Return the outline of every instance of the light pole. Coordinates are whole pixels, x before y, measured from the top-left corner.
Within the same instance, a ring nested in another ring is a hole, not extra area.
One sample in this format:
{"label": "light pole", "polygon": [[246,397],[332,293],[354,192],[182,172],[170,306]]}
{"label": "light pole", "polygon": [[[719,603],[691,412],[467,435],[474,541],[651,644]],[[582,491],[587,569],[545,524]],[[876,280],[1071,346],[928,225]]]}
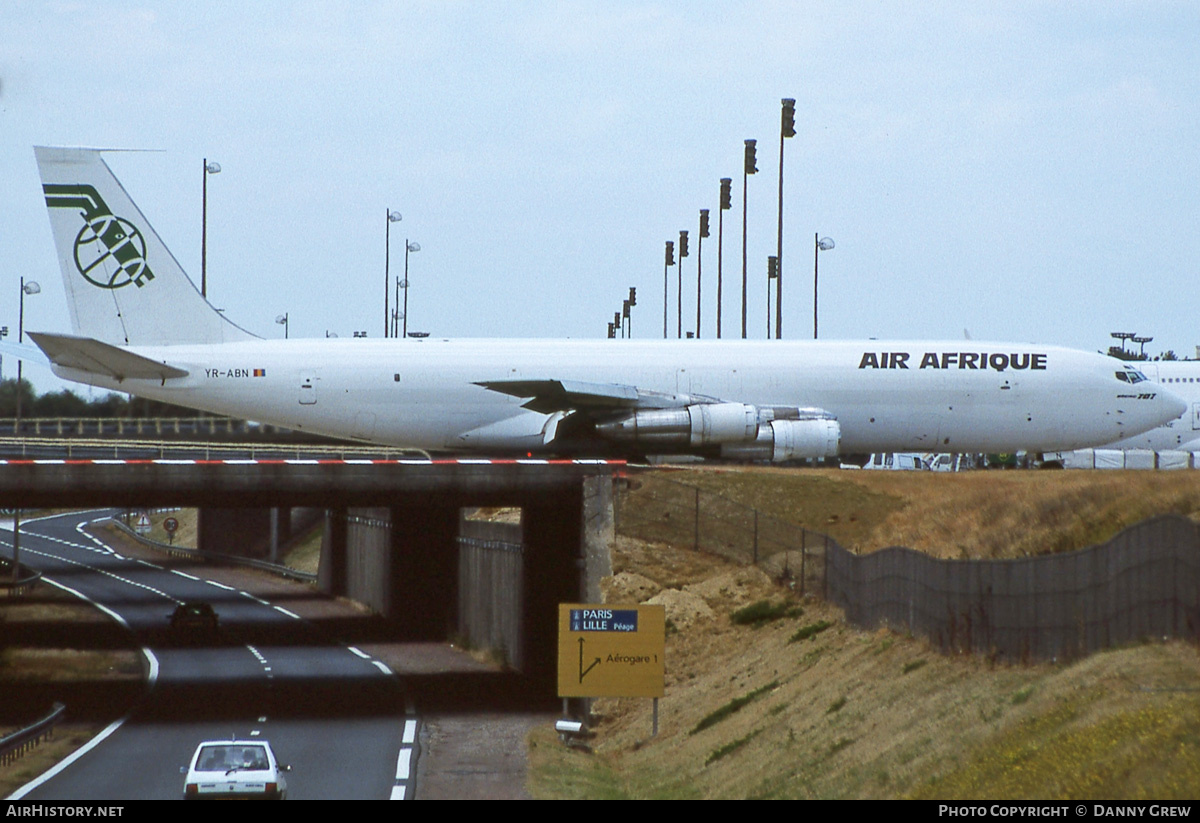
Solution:
{"label": "light pole", "polygon": [[674,245],[673,241],[665,241],[664,268],[663,312],[663,339],[667,339],[668,323],[668,293],[669,289],[668,278],[668,269],[675,264],[674,257]]}
{"label": "light pole", "polygon": [[[625,303],[629,310],[637,306],[636,295],[636,287],[629,287],[629,296]],[[628,328],[627,335],[630,339],[632,336],[632,320],[631,311],[626,311],[626,317],[628,320]]]}
{"label": "light pole", "polygon": [[813,323],[813,339],[816,340],[818,336],[818,261],[820,252],[830,250],[835,247],[834,241],[828,237],[818,239],[818,234],[814,233],[814,300]]}
{"label": "light pole", "polygon": [[785,138],[795,137],[794,120],[795,99],[785,98],[782,101],[778,188],[778,215],[776,269],[776,320],[775,324],[776,338],[781,340],[782,332],[782,290],[783,268],[783,222],[782,218],[783,202],[783,178],[784,144]]}
{"label": "light pole", "polygon": [[285,330],[285,339],[288,339],[289,335],[289,313],[285,313],[277,316],[275,319],[276,323],[284,326]]}
{"label": "light pole", "polygon": [[746,139],[744,143],[743,214],[742,257],[742,338],[747,339],[747,252],[746,248],[747,228],[747,186],[748,176],[757,172],[756,161],[756,140]]}
{"label": "light pole", "polygon": [[701,334],[702,278],[702,242],[704,238],[710,236],[709,225],[709,209],[700,209],[700,216],[698,238],[697,267],[697,284],[696,329],[695,335],[698,340]]}
{"label": "light pole", "polygon": [[409,254],[420,251],[421,247],[418,243],[410,242],[406,239],[405,264],[405,273],[402,285],[404,291],[403,326],[403,338],[407,340],[408,299],[409,281],[408,272],[409,266],[408,262]]}
{"label": "light pole", "polygon": [[716,323],[717,338],[721,338],[722,334],[723,270],[723,212],[731,209],[731,178],[721,178],[720,183],[719,225],[718,232],[718,277]]}
{"label": "light pole", "polygon": [[[25,296],[38,294],[41,290],[39,284],[35,281],[26,282],[22,276],[20,280],[19,327],[18,344],[23,343],[23,320]],[[23,360],[18,358],[18,372],[16,390],[15,425],[15,432],[19,437],[20,431],[20,423],[22,402]]]}
{"label": "light pole", "polygon": [[385,312],[384,337],[388,338],[389,316],[389,294],[391,281],[390,276],[390,223],[402,221],[402,214],[387,208],[386,212],[385,235]]}
{"label": "light pole", "polygon": [[688,232],[682,229],[679,233],[679,262],[677,272],[678,283],[677,286],[677,338],[682,339],[682,274],[683,258],[689,256],[688,245]]}
{"label": "light pole", "polygon": [[202,225],[202,285],[201,292],[203,297],[207,298],[206,279],[206,246],[207,224],[207,177],[212,174],[220,173],[222,167],[216,162],[209,163],[205,157],[203,163]]}
{"label": "light pole", "polygon": [[767,292],[766,296],[767,310],[766,327],[767,331],[766,338],[769,340],[771,336],[771,314],[772,281],[777,281],[778,277],[778,259],[774,256],[769,256],[767,260]]}

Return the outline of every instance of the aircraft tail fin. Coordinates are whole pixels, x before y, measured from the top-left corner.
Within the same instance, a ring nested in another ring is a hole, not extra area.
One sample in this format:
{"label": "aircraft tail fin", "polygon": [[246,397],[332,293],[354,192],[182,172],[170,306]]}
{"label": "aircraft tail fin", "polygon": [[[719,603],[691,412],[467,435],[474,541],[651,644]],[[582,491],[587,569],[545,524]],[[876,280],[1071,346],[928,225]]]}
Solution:
{"label": "aircraft tail fin", "polygon": [[66,292],[74,334],[118,346],[232,342],[255,337],[224,318],[201,295],[101,157],[100,150],[35,147],[35,152]]}

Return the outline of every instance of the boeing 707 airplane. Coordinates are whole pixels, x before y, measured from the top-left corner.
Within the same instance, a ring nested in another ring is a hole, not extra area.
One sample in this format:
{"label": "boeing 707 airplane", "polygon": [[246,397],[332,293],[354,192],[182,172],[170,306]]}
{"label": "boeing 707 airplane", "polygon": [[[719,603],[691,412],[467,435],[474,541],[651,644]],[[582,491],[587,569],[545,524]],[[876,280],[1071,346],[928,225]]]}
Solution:
{"label": "boeing 707 airplane", "polygon": [[227,320],[206,302],[107,166],[97,149],[35,148],[74,333],[30,332],[30,336],[62,378],[152,399],[341,438],[441,452],[578,457],[638,457],[667,454],[777,461],[887,452],[998,452],[1071,450],[1128,438],[1179,417],[1185,404],[1132,366],[1106,356],[1045,345],[964,341],[814,341],[355,339],[261,340]]}

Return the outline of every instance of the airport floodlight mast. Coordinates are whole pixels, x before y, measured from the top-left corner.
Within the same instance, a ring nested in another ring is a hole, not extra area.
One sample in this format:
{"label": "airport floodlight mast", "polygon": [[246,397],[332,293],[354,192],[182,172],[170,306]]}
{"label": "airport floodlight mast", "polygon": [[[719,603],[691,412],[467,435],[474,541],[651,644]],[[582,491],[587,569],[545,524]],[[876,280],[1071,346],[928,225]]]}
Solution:
{"label": "airport floodlight mast", "polygon": [[202,284],[201,291],[202,297],[207,298],[206,255],[207,215],[207,179],[209,175],[221,173],[220,163],[207,161],[204,157],[203,165],[202,208]]}
{"label": "airport floodlight mast", "polygon": [[771,306],[772,288],[778,280],[778,258],[775,256],[768,256],[767,261],[767,298],[766,302],[767,308],[766,329],[767,331],[766,338],[771,339]]}
{"label": "airport floodlight mast", "polygon": [[[636,287],[630,287],[628,300],[626,302],[629,309],[631,309],[637,305],[636,296]],[[632,316],[630,311],[625,314],[628,319],[628,337],[632,339]]]}
{"label": "airport floodlight mast", "polygon": [[746,139],[744,144],[743,209],[742,256],[742,311],[741,315],[742,327],[742,339],[747,339],[747,252],[746,248],[747,232],[747,183],[749,175],[757,173],[756,160],[756,140]]}
{"label": "airport floodlight mast", "polygon": [[700,214],[698,240],[697,265],[697,294],[695,338],[699,339],[701,335],[702,279],[702,245],[703,239],[710,236],[709,223],[709,209],[701,209]]}
{"label": "airport floodlight mast", "polygon": [[775,335],[778,340],[782,338],[782,298],[783,234],[783,218],[784,140],[795,136],[794,114],[795,100],[790,98],[782,99],[778,186],[778,207],[776,271],[776,312]]}
{"label": "airport floodlight mast", "polygon": [[716,323],[716,331],[718,340],[722,335],[723,270],[723,212],[731,209],[731,178],[720,178],[720,197],[718,235],[718,277]]}
{"label": "airport floodlight mast", "polygon": [[[40,285],[35,281],[27,281],[21,276],[20,281],[19,324],[18,344],[23,343],[23,320],[25,295],[37,295],[41,292]],[[22,392],[21,387],[23,376],[22,368],[23,360],[18,358],[18,367],[15,421],[15,431],[19,436],[20,426]]]}
{"label": "airport floodlight mast", "polygon": [[663,339],[667,339],[668,325],[668,307],[669,292],[668,269],[675,264],[674,255],[674,245],[673,241],[665,241],[664,268],[663,312]]}
{"label": "airport floodlight mast", "polygon": [[284,326],[285,330],[285,339],[289,338],[289,313],[285,313],[277,316],[275,319],[276,323]]}
{"label": "airport floodlight mast", "polygon": [[404,339],[408,338],[407,324],[408,316],[409,265],[409,254],[418,252],[422,249],[419,244],[406,239],[404,280],[398,282],[398,286],[403,288],[404,295],[402,316],[403,326],[403,335]]}
{"label": "airport floodlight mast", "polygon": [[818,233],[814,233],[814,298],[813,321],[813,339],[816,340],[818,336],[818,260],[820,252],[831,250],[836,246],[832,239],[827,237],[818,239]]}
{"label": "airport floodlight mast", "polygon": [[1136,336],[1136,332],[1112,332],[1110,336],[1121,341],[1120,350],[1122,354],[1126,353],[1125,346],[1125,341],[1132,339]]}
{"label": "airport floodlight mast", "polygon": [[677,271],[678,284],[677,287],[677,338],[682,338],[682,278],[683,258],[689,257],[688,246],[688,232],[682,229],[679,233],[679,263]]}
{"label": "airport floodlight mast", "polygon": [[390,227],[391,223],[402,221],[402,214],[389,208],[386,211],[385,234],[385,311],[384,334],[385,339],[389,336],[389,317],[391,313],[389,309],[389,293],[391,284],[390,271]]}
{"label": "airport floodlight mast", "polygon": [[1146,359],[1144,348],[1145,344],[1152,341],[1154,337],[1140,337],[1137,336],[1130,338],[1133,343],[1137,343],[1141,346],[1139,354],[1140,359]]}

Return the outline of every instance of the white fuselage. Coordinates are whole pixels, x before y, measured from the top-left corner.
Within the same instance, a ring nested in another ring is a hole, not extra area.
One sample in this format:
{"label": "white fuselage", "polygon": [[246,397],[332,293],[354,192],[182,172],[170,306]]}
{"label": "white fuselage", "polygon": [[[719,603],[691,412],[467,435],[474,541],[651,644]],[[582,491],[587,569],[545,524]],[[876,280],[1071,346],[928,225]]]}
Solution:
{"label": "white fuselage", "polygon": [[1132,386],[1114,377],[1124,364],[1105,356],[1048,346],[968,341],[807,341],[469,340],[262,340],[221,344],[131,347],[129,351],[188,370],[186,378],[114,381],[95,374],[56,367],[59,376],[150,398],[321,434],[429,450],[519,452],[544,450],[549,415],[522,409],[523,400],[476,385],[480,381],[527,380],[576,380],[758,405],[817,407],[835,416],[841,427],[840,454],[894,451],[984,452],[1068,450],[1112,442],[1158,426],[1183,412],[1182,402],[1151,381]]}

